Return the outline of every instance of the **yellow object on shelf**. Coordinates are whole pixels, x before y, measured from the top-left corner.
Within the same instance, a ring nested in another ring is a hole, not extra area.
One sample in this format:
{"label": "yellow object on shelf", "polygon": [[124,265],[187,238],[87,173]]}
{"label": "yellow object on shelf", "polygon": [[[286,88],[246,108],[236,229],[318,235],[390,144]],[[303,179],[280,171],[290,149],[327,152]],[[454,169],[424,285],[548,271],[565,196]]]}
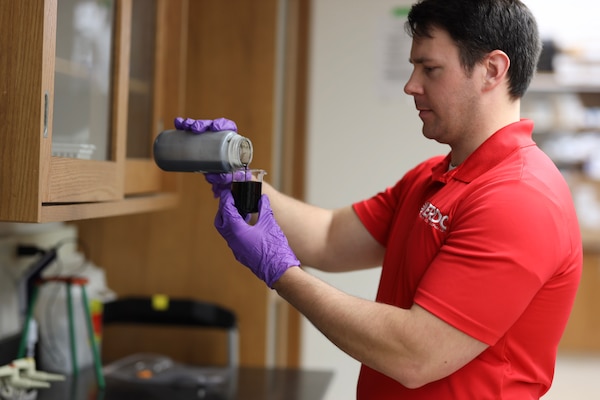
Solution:
{"label": "yellow object on shelf", "polygon": [[152,308],[157,311],[164,311],[168,310],[169,306],[169,297],[166,295],[158,294],[152,296]]}

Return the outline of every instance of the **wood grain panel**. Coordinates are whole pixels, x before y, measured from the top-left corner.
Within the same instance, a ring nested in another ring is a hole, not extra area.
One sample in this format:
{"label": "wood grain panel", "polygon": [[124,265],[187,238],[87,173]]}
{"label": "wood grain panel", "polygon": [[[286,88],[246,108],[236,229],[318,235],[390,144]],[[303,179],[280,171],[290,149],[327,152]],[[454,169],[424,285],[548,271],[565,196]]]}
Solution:
{"label": "wood grain panel", "polygon": [[[214,229],[213,221],[217,206],[209,186],[199,174],[171,174],[164,175],[181,182],[178,207],[167,211],[78,222],[79,235],[90,250],[89,257],[106,270],[109,286],[121,296],[163,293],[173,297],[183,297],[216,302],[235,311],[239,317],[240,335],[240,363],[246,366],[265,366],[269,290],[235,260],[226,244]],[[187,44],[187,63],[183,64],[177,52],[169,53],[173,46],[166,45],[164,88],[184,86],[185,90],[172,94],[164,101],[166,130],[174,116],[180,115],[195,118],[227,117],[237,122],[240,132],[252,139],[255,151],[253,165],[268,170],[272,167],[275,75],[277,0],[254,2],[235,0],[225,2],[169,0],[169,5],[177,4],[186,10],[188,35],[179,39]],[[283,120],[285,128],[283,140],[282,190],[299,198],[304,196],[303,175],[308,50],[308,28],[309,2],[292,0],[288,8],[285,79],[286,91]],[[202,334],[190,329],[150,329],[130,326],[106,329],[103,355],[107,361],[138,351],[155,351],[189,363],[223,362],[224,357],[222,337],[214,333]],[[278,314],[277,365],[299,366],[299,314],[281,300],[275,305]]]}
{"label": "wood grain panel", "polygon": [[[106,270],[109,286],[120,295],[136,294],[147,295],[162,293],[172,296],[214,301],[232,309],[238,314],[241,335],[240,348],[241,365],[265,365],[266,348],[267,287],[236,262],[226,244],[214,229],[213,221],[217,205],[209,186],[200,174],[181,174],[180,204],[175,209],[161,212],[78,222],[79,235],[90,250],[89,257]],[[185,109],[171,104],[171,111],[195,118],[227,117],[236,121],[241,132],[252,139],[255,150],[253,165],[269,170],[271,166],[275,53],[276,0],[256,2],[236,1],[193,1],[189,3],[188,41]],[[161,346],[161,351],[185,362],[202,362],[208,353],[220,354],[211,343],[196,350],[190,345],[199,341],[193,332],[182,330],[168,334],[127,329],[119,334],[118,347],[112,347],[110,338],[106,337],[103,353],[107,360],[137,351],[143,351]],[[173,67],[174,74],[182,69]],[[171,103],[178,103],[175,97]]]}
{"label": "wood grain panel", "polygon": [[584,259],[583,272],[580,285],[572,312],[564,334],[558,349],[563,352],[600,352],[600,314],[598,311],[598,304],[600,304],[600,293],[597,291],[600,286],[600,253],[591,252],[584,255]]}
{"label": "wood grain panel", "polygon": [[[52,94],[53,84],[51,66],[46,65],[48,54],[54,50],[52,35],[57,20],[49,18],[45,23],[46,13],[56,7],[56,3],[51,1],[33,0],[25,2],[3,2],[0,17],[0,49],[10,49],[12,56],[0,56],[0,132],[3,138],[3,145],[0,149],[0,219],[37,220],[41,203],[40,198],[41,190],[40,179],[47,171],[41,170],[43,153],[49,150],[50,138],[43,139],[44,101],[44,93]],[[28,23],[22,24],[25,19]]]}
{"label": "wood grain panel", "polygon": [[114,182],[123,182],[124,167],[115,162],[91,160],[82,160],[73,158],[51,157],[49,161],[50,171],[47,182],[50,190],[46,191],[42,200],[45,203],[65,203],[118,200],[123,198],[122,183],[119,187]]}

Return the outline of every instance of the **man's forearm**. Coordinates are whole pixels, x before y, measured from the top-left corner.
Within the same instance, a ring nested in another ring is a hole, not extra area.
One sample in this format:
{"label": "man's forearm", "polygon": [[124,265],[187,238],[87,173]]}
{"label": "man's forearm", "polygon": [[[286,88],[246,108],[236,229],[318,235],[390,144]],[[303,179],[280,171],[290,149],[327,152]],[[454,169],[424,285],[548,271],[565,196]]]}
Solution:
{"label": "man's forearm", "polygon": [[381,265],[385,249],[382,245],[376,242],[357,217],[351,206],[344,207],[336,210],[328,210],[304,203],[278,192],[268,184],[264,184],[263,191],[269,197],[275,217],[296,255],[304,265],[313,267],[330,272],[341,272],[376,267]]}
{"label": "man's forearm", "polygon": [[355,297],[342,292],[298,268],[290,268],[273,286],[279,295],[301,312],[319,330],[344,352],[373,369],[377,370],[408,387],[418,387],[430,382],[444,377],[459,369],[485,349],[486,345],[471,338],[440,320],[417,305],[408,310]]}
{"label": "man's forearm", "polygon": [[303,264],[318,267],[323,264],[322,259],[325,248],[323,244],[327,243],[328,232],[332,216],[332,211],[324,209],[301,202],[276,190],[269,183],[263,182],[263,193],[269,197],[272,209],[275,217],[279,225],[289,241],[291,247]]}

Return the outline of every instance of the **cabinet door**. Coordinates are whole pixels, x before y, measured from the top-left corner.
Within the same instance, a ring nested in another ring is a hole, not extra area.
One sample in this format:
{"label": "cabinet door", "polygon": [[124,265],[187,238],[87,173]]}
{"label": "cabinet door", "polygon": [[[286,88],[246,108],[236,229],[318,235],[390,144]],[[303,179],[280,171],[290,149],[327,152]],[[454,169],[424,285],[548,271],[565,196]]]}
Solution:
{"label": "cabinet door", "polygon": [[[76,31],[74,14],[83,1],[68,0],[60,2],[61,13],[57,0],[31,0],[24,2],[2,2],[0,22],[0,51],[3,55],[0,64],[1,87],[0,106],[0,125],[3,131],[0,140],[2,151],[0,182],[2,190],[0,206],[0,220],[38,222],[45,220],[44,215],[52,205],[79,202],[95,202],[116,200],[123,197],[123,180],[125,163],[124,142],[126,131],[126,90],[128,78],[129,39],[131,11],[131,1],[86,1],[98,5],[102,4],[107,17],[100,29],[108,31],[110,42],[103,57],[109,57],[110,72],[106,72],[104,110],[98,111],[103,100],[94,87],[95,74],[89,72],[99,64],[73,56],[77,41],[85,37],[85,33]],[[99,140],[106,145],[99,160],[80,159],[76,154],[64,154],[57,143],[91,145],[91,131],[102,125]],[[68,87],[88,93],[74,97],[83,104],[78,108],[66,103]],[[57,48],[58,24],[67,38],[71,32],[71,43]],[[74,129],[81,129],[80,137],[90,135],[79,143]],[[73,120],[71,124],[63,124],[69,119]],[[61,25],[68,25],[65,31]]]}
{"label": "cabinet door", "polygon": [[[100,217],[164,209],[176,204],[176,177],[164,175],[151,160],[152,141],[165,119],[172,120],[182,110],[185,24],[181,24],[188,2],[161,0],[135,0],[136,14],[132,14],[133,0],[29,0],[1,2],[0,7],[0,99],[0,221],[47,222]],[[127,154],[129,127],[134,127],[146,134],[136,138],[133,130]],[[162,102],[166,87],[173,93],[173,101]],[[164,60],[171,62],[175,67],[165,74]],[[132,26],[136,30],[132,39]]]}
{"label": "cabinet door", "polygon": [[185,2],[169,0],[133,0],[129,91],[125,189],[125,195],[134,195],[142,193],[153,193],[164,191],[169,182],[173,187],[173,176],[166,175],[158,169],[152,158],[152,147],[154,139],[165,127],[172,128],[174,118],[180,114],[183,107],[182,91],[184,75],[182,71],[185,51]]}
{"label": "cabinet door", "polygon": [[[57,5],[53,0],[52,12],[46,21],[56,25],[55,33],[47,40],[55,46],[54,71],[54,84],[49,97],[48,114],[52,122],[48,129],[52,144],[52,153],[49,159],[48,180],[42,180],[42,202],[48,205],[62,203],[112,201],[122,199],[124,178],[128,75],[130,36],[131,2],[111,0],[60,0]],[[40,155],[42,163],[47,162],[48,153]]]}

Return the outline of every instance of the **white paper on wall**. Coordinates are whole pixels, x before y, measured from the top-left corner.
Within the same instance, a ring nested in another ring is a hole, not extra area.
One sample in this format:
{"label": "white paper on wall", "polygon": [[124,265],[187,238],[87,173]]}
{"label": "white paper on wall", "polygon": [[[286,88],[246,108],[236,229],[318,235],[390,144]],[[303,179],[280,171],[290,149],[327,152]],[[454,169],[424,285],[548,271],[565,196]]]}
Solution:
{"label": "white paper on wall", "polygon": [[404,25],[407,19],[409,8],[407,7],[398,6],[390,9],[386,13],[380,17],[379,25],[380,29],[377,46],[378,52],[377,83],[379,95],[383,100],[405,99],[404,87],[412,72],[412,66],[409,62],[410,51],[412,42],[411,38],[405,31]]}

